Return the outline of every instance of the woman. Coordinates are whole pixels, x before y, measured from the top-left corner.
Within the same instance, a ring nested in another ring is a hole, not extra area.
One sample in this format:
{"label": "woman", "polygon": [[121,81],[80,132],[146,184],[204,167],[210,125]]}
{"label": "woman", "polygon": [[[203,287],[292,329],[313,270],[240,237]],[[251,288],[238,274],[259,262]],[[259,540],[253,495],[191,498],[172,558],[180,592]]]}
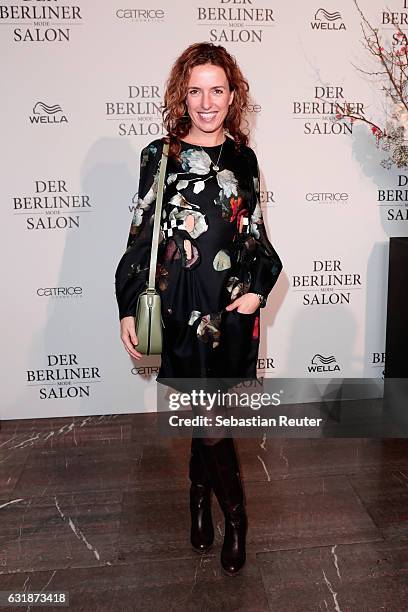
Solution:
{"label": "woman", "polygon": [[[125,252],[118,265],[115,277],[122,341],[127,352],[137,360],[142,356],[135,348],[138,342],[135,332],[134,316],[137,299],[147,283],[159,168],[164,140],[170,143],[166,172],[155,287],[160,291],[164,326],[162,359],[157,382],[172,381],[172,387],[184,390],[189,379],[255,379],[259,344],[259,324],[260,312],[282,269],[281,260],[268,239],[263,222],[259,196],[259,169],[255,153],[247,144],[248,138],[240,129],[248,98],[248,85],[234,59],[223,47],[207,43],[197,43],[188,47],[175,62],[166,85],[163,114],[166,138],[153,140],[141,153],[138,199]],[[247,522],[240,472],[232,437],[221,437],[192,438],[189,474],[190,478],[191,542],[196,551],[207,551],[213,543],[214,535],[209,496],[214,491],[225,517],[225,529],[221,560],[225,572],[234,576],[245,563],[245,545]]]}

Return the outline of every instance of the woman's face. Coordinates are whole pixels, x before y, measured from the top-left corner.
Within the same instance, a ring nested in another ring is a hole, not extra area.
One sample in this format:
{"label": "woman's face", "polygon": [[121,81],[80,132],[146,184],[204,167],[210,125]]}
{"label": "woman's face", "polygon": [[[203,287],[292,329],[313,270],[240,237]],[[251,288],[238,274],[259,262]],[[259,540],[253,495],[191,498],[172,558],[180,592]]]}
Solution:
{"label": "woman's face", "polygon": [[188,91],[186,99],[187,108],[192,122],[192,132],[196,131],[208,133],[216,132],[222,127],[230,105],[232,103],[234,92],[230,91],[228,80],[224,71],[220,66],[209,64],[202,64],[194,67],[191,71],[188,86]]}

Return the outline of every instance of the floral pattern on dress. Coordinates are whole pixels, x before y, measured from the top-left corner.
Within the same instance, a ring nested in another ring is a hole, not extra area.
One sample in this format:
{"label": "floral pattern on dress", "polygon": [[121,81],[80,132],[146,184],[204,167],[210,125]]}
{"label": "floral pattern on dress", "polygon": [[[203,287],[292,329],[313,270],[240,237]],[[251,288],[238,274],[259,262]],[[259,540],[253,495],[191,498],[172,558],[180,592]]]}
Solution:
{"label": "floral pattern on dress", "polygon": [[230,255],[226,249],[220,249],[216,254],[213,261],[213,266],[216,271],[222,271],[231,268],[231,260]]}
{"label": "floral pattern on dress", "polygon": [[216,173],[216,177],[219,185],[224,196],[227,198],[238,195],[237,189],[238,181],[234,174],[231,170],[225,169]]}
{"label": "floral pattern on dress", "polygon": [[157,265],[155,278],[156,284],[156,285],[160,291],[164,291],[167,289],[168,283],[168,275],[169,275],[168,271],[163,264],[159,263]]}
{"label": "floral pattern on dress", "polygon": [[[177,224],[177,231],[184,230],[189,234],[191,239],[195,239],[208,230],[208,224],[205,216],[199,211],[197,206],[188,201],[183,193],[191,183],[195,194],[201,193],[205,188],[208,181],[215,178],[220,189],[218,196],[214,201],[215,205],[220,205],[222,210],[222,217],[229,222],[242,223],[242,219],[248,216],[247,208],[242,209],[243,200],[238,191],[238,181],[233,171],[226,169],[214,171],[214,162],[205,151],[190,148],[181,152],[181,165],[183,172],[171,172],[166,180],[168,185],[174,184],[177,192],[169,201],[170,213],[162,215],[169,221],[182,221]],[[200,256],[197,245],[193,240],[177,243],[183,260],[182,267],[192,267],[197,264]],[[214,270],[221,272],[231,267],[230,255],[222,250],[215,255],[213,263]],[[188,176],[195,173],[194,177]]]}
{"label": "floral pattern on dress", "polygon": [[199,324],[197,328],[197,338],[204,342],[212,344],[212,348],[216,348],[219,344],[220,338],[221,312],[217,312],[215,313],[210,313],[202,316]]}
{"label": "floral pattern on dress", "polygon": [[237,217],[239,209],[242,204],[242,198],[239,196],[235,198],[234,195],[238,195],[236,194],[230,196],[226,195],[230,193],[230,187],[227,187],[225,192],[224,189],[220,189],[218,197],[214,199],[214,204],[221,207],[222,216],[226,221],[230,222],[234,221]]}
{"label": "floral pattern on dress", "polygon": [[259,225],[263,224],[262,213],[261,208],[259,203],[258,201],[251,216],[250,221],[250,231],[255,238],[258,239],[260,238]]}
{"label": "floral pattern on dress", "polygon": [[[133,202],[136,198],[136,205],[134,211],[133,217],[131,222],[130,233],[135,239],[139,233],[139,229],[142,224],[143,218],[146,213],[151,207],[152,203],[154,203],[156,199],[158,186],[159,168],[158,169],[154,176],[152,185],[146,194],[143,198],[136,195],[133,199]],[[165,192],[165,186],[164,189]]]}
{"label": "floral pattern on dress", "polygon": [[230,276],[227,281],[226,290],[231,294],[230,298],[231,302],[248,292],[249,290],[251,279],[250,275],[248,275],[248,278],[243,280],[235,276]]}
{"label": "floral pattern on dress", "polygon": [[210,171],[212,161],[209,155],[205,151],[201,150],[192,149],[188,149],[181,152],[180,156],[182,164],[182,168],[187,172],[196,174],[201,175],[207,175]]}
{"label": "floral pattern on dress", "polygon": [[157,152],[157,146],[152,143],[151,142],[148,146],[143,149],[141,157],[141,167],[145,167],[148,163],[151,156],[153,157],[156,156]]}
{"label": "floral pattern on dress", "polygon": [[[181,152],[182,168],[185,172],[175,173],[171,173],[168,179],[168,184],[172,183],[179,179],[176,185],[176,189],[180,191],[186,189],[190,183],[194,183],[193,188],[193,192],[197,194],[204,190],[207,181],[215,177],[220,188],[218,196],[214,201],[216,205],[221,206],[223,217],[229,221],[234,221],[238,211],[242,203],[242,199],[238,193],[238,180],[233,171],[226,169],[216,171],[212,160],[208,154],[202,150],[188,149]],[[186,174],[195,174],[206,178],[179,178]]]}
{"label": "floral pattern on dress", "polygon": [[180,210],[177,208],[173,208],[169,214],[169,220],[180,220],[184,223],[178,227],[184,229],[189,233],[192,238],[196,238],[208,229],[208,226],[204,216],[201,212],[194,210],[187,210],[189,209]]}
{"label": "floral pattern on dress", "polygon": [[[245,145],[236,146],[228,136],[222,148],[214,147],[203,148],[183,142],[179,159],[170,157],[167,162],[155,283],[161,294],[163,321],[163,347],[159,378],[210,376],[255,376],[259,339],[259,316],[236,316],[236,310],[225,311],[227,305],[249,291],[268,296],[279,275],[282,264],[266,233],[259,198],[259,169],[254,151]],[[163,139],[157,139],[142,150],[138,194],[125,252],[116,269],[115,286],[120,318],[134,316],[138,297],[148,283],[152,234]]]}

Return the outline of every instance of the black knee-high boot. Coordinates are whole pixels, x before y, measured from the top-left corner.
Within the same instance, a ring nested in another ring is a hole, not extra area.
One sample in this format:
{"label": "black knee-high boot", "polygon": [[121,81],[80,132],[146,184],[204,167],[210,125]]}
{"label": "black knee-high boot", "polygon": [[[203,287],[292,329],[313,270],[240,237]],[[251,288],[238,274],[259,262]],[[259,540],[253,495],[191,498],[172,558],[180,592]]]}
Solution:
{"label": "black knee-high boot", "polygon": [[246,557],[245,547],[246,543],[247,519],[244,503],[244,496],[239,466],[235,450],[233,438],[223,438],[213,445],[200,444],[199,449],[216,496],[225,517],[225,527],[224,540],[221,555],[221,563],[223,568],[228,575],[236,575],[245,563]]}
{"label": "black knee-high boot", "polygon": [[210,548],[214,539],[214,530],[211,512],[211,482],[208,477],[199,452],[200,439],[192,438],[191,445],[191,451],[189,469],[189,476],[191,481],[190,494],[191,536],[191,543],[194,549],[199,552],[204,552]]}

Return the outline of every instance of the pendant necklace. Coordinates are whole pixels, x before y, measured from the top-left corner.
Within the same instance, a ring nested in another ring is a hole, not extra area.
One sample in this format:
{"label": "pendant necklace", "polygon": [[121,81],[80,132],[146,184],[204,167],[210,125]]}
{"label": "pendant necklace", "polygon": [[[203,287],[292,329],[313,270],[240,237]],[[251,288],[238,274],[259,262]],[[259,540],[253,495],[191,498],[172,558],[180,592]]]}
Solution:
{"label": "pendant necklace", "polygon": [[[213,160],[211,158],[207,152],[207,154],[210,158],[213,168],[217,173],[219,170],[219,164],[223,147],[225,141],[224,141],[221,146],[221,148],[218,157],[217,162],[214,164]],[[202,146],[200,145],[201,150],[202,150],[204,154],[205,152]]]}

